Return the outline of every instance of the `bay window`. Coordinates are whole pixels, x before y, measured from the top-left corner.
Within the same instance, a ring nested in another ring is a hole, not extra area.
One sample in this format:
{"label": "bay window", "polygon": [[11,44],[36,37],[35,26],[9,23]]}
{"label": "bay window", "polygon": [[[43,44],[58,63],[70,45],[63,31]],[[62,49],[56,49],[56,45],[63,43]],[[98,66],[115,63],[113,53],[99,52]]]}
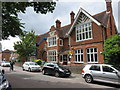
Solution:
{"label": "bay window", "polygon": [[48,40],[48,46],[56,46],[56,36],[52,36],[54,37],[49,37]]}
{"label": "bay window", "polygon": [[48,52],[48,60],[51,61],[56,61],[57,54],[56,50],[51,50],[49,51]]}

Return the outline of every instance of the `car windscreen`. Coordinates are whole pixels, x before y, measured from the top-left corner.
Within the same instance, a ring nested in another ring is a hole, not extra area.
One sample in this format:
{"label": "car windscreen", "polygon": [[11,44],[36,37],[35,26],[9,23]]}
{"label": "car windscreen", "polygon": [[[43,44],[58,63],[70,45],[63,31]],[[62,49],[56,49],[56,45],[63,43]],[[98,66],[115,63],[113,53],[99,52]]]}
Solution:
{"label": "car windscreen", "polygon": [[36,63],[29,63],[29,65],[39,65]]}
{"label": "car windscreen", "polygon": [[64,66],[56,64],[55,66],[63,69],[66,69]]}

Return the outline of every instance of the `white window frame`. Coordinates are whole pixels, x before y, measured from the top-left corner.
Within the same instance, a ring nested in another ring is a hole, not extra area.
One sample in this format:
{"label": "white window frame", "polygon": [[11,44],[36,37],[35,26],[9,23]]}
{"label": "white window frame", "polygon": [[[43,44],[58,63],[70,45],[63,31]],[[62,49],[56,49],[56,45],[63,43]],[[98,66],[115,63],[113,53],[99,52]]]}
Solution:
{"label": "white window frame", "polygon": [[[57,46],[57,37],[56,35],[54,36],[48,37],[48,41],[47,44],[48,42],[48,47],[52,47]],[[49,40],[54,38],[55,38],[56,38],[56,40],[52,41],[54,40]],[[49,43],[54,43],[52,42],[56,43],[54,45]]]}
{"label": "white window frame", "polygon": [[[59,46],[63,46],[63,40],[62,39],[59,39]],[[62,42],[60,43],[60,42]],[[62,43],[62,44],[61,43]]]}
{"label": "white window frame", "polygon": [[[85,41],[85,40],[89,40],[93,39],[92,32],[92,23],[91,22],[87,22],[85,23],[84,23],[76,25],[76,42]],[[81,38],[80,40],[80,36],[81,34]],[[87,27],[87,31],[86,29]],[[83,29],[83,33],[82,31]],[[83,37],[84,35],[84,39]],[[90,30],[90,28],[91,28],[91,29]],[[91,37],[90,38],[90,36],[91,36]],[[78,39],[77,40],[77,38],[78,38]]]}
{"label": "white window frame", "polygon": [[[57,60],[57,50],[49,50],[47,53],[47,59],[50,61],[56,62]],[[51,52],[51,56],[50,54]],[[52,56],[52,54],[53,54],[53,55]],[[54,56],[54,54],[55,54],[55,55]],[[52,59],[51,60],[51,58],[52,58]],[[56,60],[53,60],[54,59]]]}
{"label": "white window frame", "polygon": [[[84,63],[84,50],[83,49],[76,49],[74,52],[75,54],[75,61],[73,62],[78,63]],[[80,56],[80,60],[78,60],[78,56]],[[82,61],[81,56],[83,56],[83,60]],[[76,56],[77,54],[77,59],[76,61]],[[78,50],[81,52],[78,53]],[[77,52],[77,53],[76,53],[76,52]]]}
{"label": "white window frame", "polygon": [[[98,49],[97,47],[92,47],[92,48],[88,48],[86,49],[87,62],[90,63],[98,63]],[[95,54],[97,54],[97,60],[95,60]],[[94,48],[96,48],[97,50],[97,52],[95,52]],[[93,53],[93,62],[91,56]],[[88,61],[88,53],[89,55],[89,60],[91,61]],[[91,49],[92,49],[94,49],[92,51],[94,52],[91,52]],[[87,51],[89,49],[89,54]]]}

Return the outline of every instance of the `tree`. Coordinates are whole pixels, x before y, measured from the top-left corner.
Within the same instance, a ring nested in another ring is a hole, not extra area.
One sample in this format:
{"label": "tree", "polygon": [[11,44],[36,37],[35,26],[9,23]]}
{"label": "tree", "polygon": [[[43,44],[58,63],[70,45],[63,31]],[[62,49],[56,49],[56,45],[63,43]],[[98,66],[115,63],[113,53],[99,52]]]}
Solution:
{"label": "tree", "polygon": [[118,66],[120,65],[120,36],[119,35],[115,35],[111,37],[106,40],[105,41],[104,48],[104,52],[103,53],[105,56],[105,63],[106,63]]}
{"label": "tree", "polygon": [[37,13],[46,14],[48,12],[53,12],[54,8],[55,10],[56,3],[54,2],[2,2],[2,39],[7,39],[10,35],[14,37],[16,36],[14,35],[22,35],[23,33],[22,29],[24,24],[22,23],[20,23],[20,19],[18,18],[18,14],[19,12],[24,13],[25,13],[27,7],[33,7],[35,12]]}
{"label": "tree", "polygon": [[15,43],[14,44],[14,48],[16,51],[16,53],[18,53],[21,59],[21,57],[27,58],[26,59],[27,62],[30,55],[31,57],[34,53],[36,48],[36,37],[33,31],[26,33],[26,35],[21,36],[21,41],[19,41]]}

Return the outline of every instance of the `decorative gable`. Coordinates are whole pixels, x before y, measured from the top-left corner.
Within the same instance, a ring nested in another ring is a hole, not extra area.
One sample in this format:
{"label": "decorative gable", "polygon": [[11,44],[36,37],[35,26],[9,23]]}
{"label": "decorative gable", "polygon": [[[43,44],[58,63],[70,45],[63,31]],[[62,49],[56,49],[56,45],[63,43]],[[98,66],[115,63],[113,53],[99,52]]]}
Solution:
{"label": "decorative gable", "polygon": [[75,24],[75,25],[80,24],[87,23],[85,22],[90,22],[92,20],[86,16],[83,12],[81,12]]}
{"label": "decorative gable", "polygon": [[94,22],[98,25],[100,26],[102,24],[94,18],[87,12],[83,9],[81,7],[80,9],[71,27],[68,33],[69,34],[70,34],[72,30],[75,26],[76,25],[81,23],[81,25],[84,21],[84,23],[90,21],[90,20]]}
{"label": "decorative gable", "polygon": [[54,24],[52,27],[51,25],[50,32],[55,31],[55,29]]}

